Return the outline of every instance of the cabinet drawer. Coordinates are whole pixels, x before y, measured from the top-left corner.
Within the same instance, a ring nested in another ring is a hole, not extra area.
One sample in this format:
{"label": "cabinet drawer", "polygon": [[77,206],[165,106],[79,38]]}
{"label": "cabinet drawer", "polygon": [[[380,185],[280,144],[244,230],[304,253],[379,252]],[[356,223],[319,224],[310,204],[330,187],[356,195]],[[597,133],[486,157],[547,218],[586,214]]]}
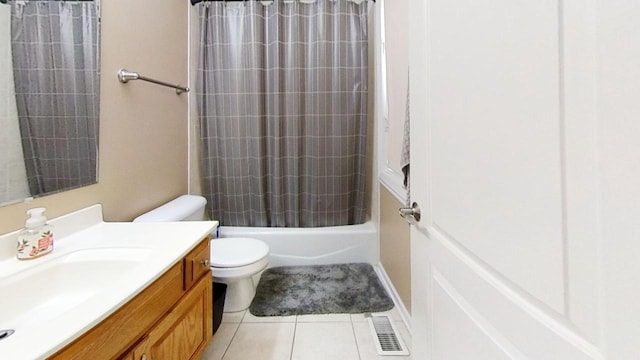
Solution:
{"label": "cabinet drawer", "polygon": [[184,259],[184,283],[183,289],[188,290],[199,278],[205,274],[210,274],[210,237],[208,236],[200,242]]}

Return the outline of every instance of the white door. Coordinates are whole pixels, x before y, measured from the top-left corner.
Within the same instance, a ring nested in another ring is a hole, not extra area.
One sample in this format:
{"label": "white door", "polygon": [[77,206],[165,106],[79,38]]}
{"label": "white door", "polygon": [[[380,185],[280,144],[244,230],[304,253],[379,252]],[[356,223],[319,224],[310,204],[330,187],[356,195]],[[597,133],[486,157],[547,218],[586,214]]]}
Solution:
{"label": "white door", "polygon": [[[411,12],[411,194],[422,210],[422,220],[412,228],[412,314],[414,359],[640,359],[640,267],[633,257],[640,255],[640,227],[634,215],[640,215],[640,110],[640,62],[639,28],[632,22],[640,13],[638,2],[558,1],[468,0],[413,0]],[[614,170],[613,162],[629,165],[628,172]],[[612,60],[617,51],[634,62]],[[606,116],[621,116],[614,126]],[[616,80],[629,82],[622,91]],[[617,101],[626,111],[611,105]]]}

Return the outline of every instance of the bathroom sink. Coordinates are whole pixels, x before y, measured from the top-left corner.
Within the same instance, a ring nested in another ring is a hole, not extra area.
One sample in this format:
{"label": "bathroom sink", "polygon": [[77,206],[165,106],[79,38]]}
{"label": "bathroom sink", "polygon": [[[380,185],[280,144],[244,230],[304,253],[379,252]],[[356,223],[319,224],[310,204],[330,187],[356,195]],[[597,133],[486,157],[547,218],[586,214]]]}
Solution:
{"label": "bathroom sink", "polygon": [[41,258],[42,263],[0,279],[0,294],[3,294],[0,310],[0,329],[13,329],[18,333],[49,319],[53,319],[88,301],[99,301],[100,295],[113,289],[130,273],[140,266],[151,253],[151,249],[139,248],[126,248],[100,248],[76,250],[59,256],[49,259]]}
{"label": "bathroom sink", "polygon": [[20,261],[15,258],[15,247],[18,231],[0,235],[0,359],[46,359],[88,332],[134,298],[176,264],[208,234],[215,224],[211,222],[141,223],[119,222],[103,222],[101,205],[97,204],[49,221],[56,230],[55,248],[52,253],[32,260]]}

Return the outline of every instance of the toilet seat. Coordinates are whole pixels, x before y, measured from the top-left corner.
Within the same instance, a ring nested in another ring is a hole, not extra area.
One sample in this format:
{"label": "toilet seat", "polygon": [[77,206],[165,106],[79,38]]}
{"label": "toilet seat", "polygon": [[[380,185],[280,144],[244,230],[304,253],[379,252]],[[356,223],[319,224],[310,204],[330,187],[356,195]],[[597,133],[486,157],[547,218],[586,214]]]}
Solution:
{"label": "toilet seat", "polygon": [[211,254],[210,259],[214,278],[232,278],[252,275],[262,270],[267,267],[268,263],[269,248],[267,244],[262,241],[251,238],[222,238],[211,240]]}
{"label": "toilet seat", "polygon": [[210,249],[211,253],[210,259],[212,267],[227,268],[245,266],[256,262],[268,256],[269,252],[269,247],[262,241],[252,238],[239,238],[221,238],[211,240],[211,245]]}

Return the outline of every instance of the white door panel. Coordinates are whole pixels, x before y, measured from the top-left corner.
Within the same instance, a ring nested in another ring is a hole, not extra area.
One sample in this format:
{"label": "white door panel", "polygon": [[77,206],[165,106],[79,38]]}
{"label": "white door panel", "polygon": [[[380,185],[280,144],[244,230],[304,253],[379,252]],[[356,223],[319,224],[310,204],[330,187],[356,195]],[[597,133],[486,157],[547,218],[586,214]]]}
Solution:
{"label": "white door panel", "polygon": [[563,253],[559,96],[558,7],[555,1],[524,2],[485,0],[435,0],[429,2],[428,32],[431,36],[429,43],[429,113],[431,132],[430,140],[432,211],[433,223],[503,275],[557,311],[564,312]]}
{"label": "white door panel", "polygon": [[514,357],[518,352],[509,354],[500,347],[489,335],[483,325],[474,317],[475,312],[467,307],[462,307],[459,302],[463,301],[437,272],[433,281],[433,328],[434,346],[433,353],[435,359],[493,359],[498,360],[502,359],[523,358],[522,356]]}
{"label": "white door panel", "polygon": [[594,102],[596,83],[595,72],[595,10],[594,1],[413,0],[411,4],[411,198],[422,207],[422,221],[412,228],[412,312],[414,359],[603,359],[607,338],[604,286],[600,281],[609,281],[602,263],[602,254],[612,253],[600,243],[599,149],[599,130]]}
{"label": "white door panel", "polygon": [[[477,329],[468,335],[476,338],[479,331],[498,348],[511,358],[518,359],[600,359],[601,355],[598,349],[575,333],[572,324],[565,319],[545,310],[545,306],[517,293],[519,288],[507,283],[503,282],[499,276],[470,257],[466,251],[436,232],[430,232],[432,240],[429,250],[431,258],[431,284],[434,304],[432,316],[436,319],[446,317],[448,312],[452,311],[450,304],[439,310],[438,303],[454,302],[459,312],[467,315],[465,321],[454,313],[449,319],[449,327],[455,328],[459,325],[467,330],[472,322]],[[435,321],[432,330],[436,337],[444,338],[455,334],[446,335],[450,332]],[[455,336],[458,342],[472,350],[476,345],[468,344],[466,336]],[[493,359],[493,357],[477,357],[477,359]],[[433,346],[439,346],[439,342],[436,338]],[[442,299],[445,294],[448,300]],[[441,359],[437,355],[433,359]]]}
{"label": "white door panel", "polygon": [[601,173],[599,199],[601,216],[599,220],[603,236],[600,243],[603,283],[605,318],[600,328],[607,340],[606,347],[611,359],[640,359],[640,40],[640,1],[619,1],[599,0],[597,16],[598,52],[598,100],[597,104],[598,114],[599,169]]}

